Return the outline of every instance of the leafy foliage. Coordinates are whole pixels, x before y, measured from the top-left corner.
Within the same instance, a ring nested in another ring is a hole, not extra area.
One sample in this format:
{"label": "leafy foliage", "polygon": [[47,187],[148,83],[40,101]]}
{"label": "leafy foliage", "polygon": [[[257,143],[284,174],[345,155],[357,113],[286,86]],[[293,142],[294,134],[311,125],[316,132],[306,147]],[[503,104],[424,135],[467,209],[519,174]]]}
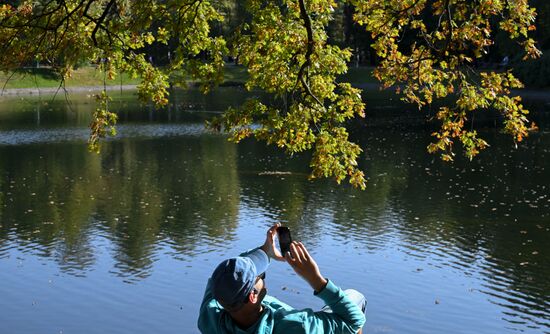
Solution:
{"label": "leafy foliage", "polygon": [[[250,1],[249,10],[255,13],[251,23],[243,25],[233,50],[249,71],[250,78],[246,85],[248,89],[259,88],[286,100],[286,106],[282,108],[269,107],[256,100],[251,100],[241,108],[229,110],[221,119],[215,121],[212,125],[224,128],[231,132],[233,140],[238,141],[250,135],[285,149],[291,154],[313,149],[312,170],[311,178],[333,176],[338,183],[349,176],[352,185],[365,188],[364,174],[357,167],[357,158],[361,151],[358,145],[350,142],[343,122],[355,116],[364,116],[364,108],[359,91],[348,84],[335,84],[336,76],[345,72],[351,55],[350,51],[328,44],[325,28],[329,21],[332,8],[330,2],[320,1],[311,3],[308,9],[303,1],[288,1],[282,6],[271,3],[264,6],[261,1]],[[253,123],[259,123],[259,127],[252,129]],[[315,16],[317,20],[311,20],[311,16]]]}
{"label": "leafy foliage", "polygon": [[[444,160],[452,160],[454,141],[462,143],[467,157],[472,158],[488,145],[473,129],[467,129],[466,125],[473,113],[490,108],[498,110],[505,118],[504,130],[520,142],[532,127],[526,117],[527,112],[519,98],[510,96],[510,89],[523,86],[510,72],[477,72],[474,66],[476,59],[481,58],[492,44],[496,32],[502,32],[522,46],[526,58],[538,58],[539,53],[528,33],[534,29],[535,12],[525,1],[483,0],[473,2],[453,0],[352,0],[346,1],[322,0],[234,1],[180,0],[131,1],[127,0],[42,0],[38,1],[18,1],[0,5],[0,66],[5,72],[36,60],[49,63],[66,79],[83,59],[98,64],[107,79],[114,79],[123,72],[140,78],[139,97],[162,105],[167,103],[169,75],[177,71],[201,81],[205,93],[223,79],[224,56],[234,56],[249,72],[246,89],[259,89],[275,95],[280,103],[265,104],[254,98],[238,108],[230,109],[209,124],[214,128],[227,131],[236,142],[251,136],[282,148],[290,154],[312,150],[311,177],[334,177],[338,183],[347,178],[353,186],[365,188],[365,178],[357,163],[362,148],[350,141],[345,125],[350,118],[363,117],[365,108],[359,90],[346,83],[338,83],[335,78],[346,71],[352,55],[351,50],[330,43],[327,33],[335,15],[350,15],[372,35],[373,47],[381,61],[375,73],[385,86],[402,85],[403,99],[422,107],[436,100],[455,96],[454,104],[442,107],[436,115],[441,126],[428,150],[441,153]],[[114,131],[116,116],[108,110],[108,98],[105,92],[99,96],[99,106],[91,126],[90,147],[98,151],[101,138]],[[154,47],[170,49],[168,66],[161,68],[153,66],[147,51]]]}
{"label": "leafy foliage", "polygon": [[[523,106],[519,97],[509,97],[510,89],[523,87],[522,83],[510,72],[486,72],[478,73],[474,67],[475,61],[485,55],[492,44],[495,30],[504,32],[523,47],[526,59],[539,57],[540,53],[533,39],[529,38],[529,31],[534,30],[535,10],[529,7],[526,1],[510,1],[490,0],[474,1],[438,0],[434,1],[420,0],[388,1],[351,1],[357,6],[356,19],[370,31],[375,39],[374,47],[378,55],[383,59],[375,74],[386,87],[405,82],[402,99],[416,104],[420,107],[430,104],[436,99],[442,99],[452,94],[457,97],[455,106],[442,106],[436,116],[441,123],[440,130],[432,134],[437,140],[428,146],[429,152],[441,152],[443,160],[453,160],[453,142],[458,139],[463,145],[466,157],[471,159],[488,145],[474,130],[464,127],[473,113],[492,108],[498,110],[505,118],[504,131],[512,135],[515,141],[520,141],[528,135],[528,131],[536,127],[525,118],[528,112]],[[408,46],[400,43],[406,33],[414,35]]]}

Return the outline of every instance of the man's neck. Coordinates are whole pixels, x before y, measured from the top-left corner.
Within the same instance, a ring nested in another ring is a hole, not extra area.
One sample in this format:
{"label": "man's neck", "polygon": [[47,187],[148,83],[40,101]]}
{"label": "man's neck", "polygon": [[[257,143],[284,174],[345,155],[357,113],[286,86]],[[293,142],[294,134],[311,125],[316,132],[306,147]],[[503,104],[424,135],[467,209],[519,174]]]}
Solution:
{"label": "man's neck", "polygon": [[256,323],[260,318],[264,310],[263,306],[260,306],[260,308],[254,311],[244,312],[240,312],[236,314],[232,314],[231,316],[232,318],[239,328],[246,330]]}

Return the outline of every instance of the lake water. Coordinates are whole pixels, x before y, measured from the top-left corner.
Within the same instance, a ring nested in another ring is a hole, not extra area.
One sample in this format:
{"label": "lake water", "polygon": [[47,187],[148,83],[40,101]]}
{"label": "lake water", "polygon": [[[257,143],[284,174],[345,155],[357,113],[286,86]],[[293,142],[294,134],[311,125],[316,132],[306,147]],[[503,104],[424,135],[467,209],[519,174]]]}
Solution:
{"label": "lake water", "polygon": [[[250,140],[234,146],[224,136],[203,130],[204,120],[247,97],[239,88],[221,88],[206,98],[194,91],[178,94],[167,109],[160,111],[136,103],[134,92],[114,93],[113,106],[120,114],[119,136],[105,142],[100,155],[86,151],[87,127],[95,101],[84,95],[73,95],[67,103],[64,96],[3,98],[0,102],[0,334],[52,333],[197,333],[196,318],[207,278],[221,260],[262,244],[267,227],[279,220],[291,228],[294,238],[303,241],[319,264],[323,274],[341,287],[361,290],[369,300],[365,333],[550,333],[550,137],[543,114],[537,116],[542,130],[515,148],[510,139],[489,128],[481,133],[493,145],[472,162],[445,163],[425,151],[431,137],[422,126],[406,126],[419,119],[414,112],[395,112],[406,107],[389,101],[388,95],[374,94],[367,115],[373,115],[355,136],[365,149],[361,162],[369,181],[365,192],[334,184],[333,180],[308,181],[308,155],[288,158],[273,148]],[[269,293],[298,308],[322,308],[322,304],[285,263],[272,263],[266,279]],[[548,114],[548,104],[532,104]]]}

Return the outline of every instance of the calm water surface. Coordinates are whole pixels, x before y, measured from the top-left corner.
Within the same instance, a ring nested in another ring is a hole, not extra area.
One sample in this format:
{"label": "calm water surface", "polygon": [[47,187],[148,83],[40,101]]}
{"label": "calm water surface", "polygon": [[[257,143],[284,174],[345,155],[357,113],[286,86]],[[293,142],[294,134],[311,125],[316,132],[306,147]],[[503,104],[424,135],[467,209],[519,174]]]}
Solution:
{"label": "calm water surface", "polygon": [[[223,88],[205,98],[194,92],[180,93],[163,112],[136,103],[133,93],[116,94],[114,104],[120,116],[119,136],[106,142],[100,155],[89,153],[85,144],[93,99],[74,95],[68,104],[63,97],[15,98],[0,100],[0,333],[195,333],[198,307],[210,271],[223,259],[263,243],[266,228],[278,220],[284,222],[309,247],[325,275],[344,288],[352,287],[363,292],[368,300],[367,333],[550,333],[550,136],[545,127],[515,149],[509,138],[487,129],[483,134],[492,146],[471,163],[460,161],[450,165],[425,152],[430,133],[418,127],[408,131],[398,126],[367,126],[356,139],[366,148],[361,162],[370,181],[364,193],[326,180],[308,182],[308,156],[286,158],[276,150],[250,140],[235,146],[222,136],[204,131],[203,120],[247,97],[240,89]],[[320,308],[322,304],[286,264],[273,263],[267,276],[269,293],[298,308]],[[373,114],[393,113],[384,97],[369,106]],[[379,116],[368,124],[384,123]]]}

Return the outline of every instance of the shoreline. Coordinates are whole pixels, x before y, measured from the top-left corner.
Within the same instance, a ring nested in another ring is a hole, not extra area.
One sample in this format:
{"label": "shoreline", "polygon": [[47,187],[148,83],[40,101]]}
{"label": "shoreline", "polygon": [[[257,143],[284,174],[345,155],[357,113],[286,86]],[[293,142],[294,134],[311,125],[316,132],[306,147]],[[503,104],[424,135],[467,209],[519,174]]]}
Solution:
{"label": "shoreline", "polygon": [[[23,95],[27,96],[42,95],[51,95],[57,93],[62,93],[66,92],[71,93],[101,92],[104,88],[103,86],[77,86],[73,87],[68,87],[64,88],[54,87],[32,88],[15,88],[5,89],[0,92],[0,97],[11,96],[18,96]],[[122,90],[126,91],[131,90],[136,90],[138,85],[120,85],[116,86],[112,85],[105,87],[107,91],[113,91]]]}
{"label": "shoreline", "polygon": [[[102,86],[76,86],[63,88],[55,87],[29,88],[13,88],[5,89],[0,91],[0,98],[4,97],[46,95],[50,95],[58,93],[95,93],[100,92],[105,88]],[[511,91],[511,95],[515,96],[518,95],[525,99],[545,101],[550,104],[550,89],[528,89],[515,89]],[[114,85],[106,86],[106,91],[128,91],[137,90],[137,85],[133,85]],[[356,83],[351,86],[365,90],[379,90],[382,85],[375,83]],[[244,86],[244,83],[232,81],[220,84],[219,87],[240,87]],[[195,83],[188,83],[188,88],[194,87]],[[181,89],[183,88],[177,87],[175,89]],[[392,90],[391,86],[388,90]]]}

